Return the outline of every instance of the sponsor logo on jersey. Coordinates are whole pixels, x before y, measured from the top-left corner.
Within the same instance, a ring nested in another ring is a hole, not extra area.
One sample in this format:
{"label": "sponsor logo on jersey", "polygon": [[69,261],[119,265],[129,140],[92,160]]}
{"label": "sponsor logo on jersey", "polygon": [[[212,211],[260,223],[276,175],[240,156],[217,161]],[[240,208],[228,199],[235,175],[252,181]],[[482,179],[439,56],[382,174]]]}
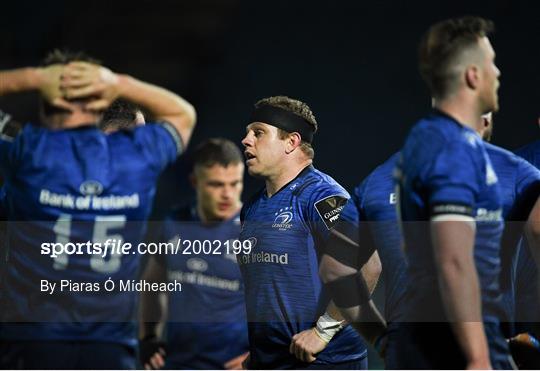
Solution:
{"label": "sponsor logo on jersey", "polygon": [[92,180],[89,180],[82,183],[79,188],[81,194],[88,196],[93,196],[102,194],[103,188],[102,184],[96,181]]}
{"label": "sponsor logo on jersey", "polygon": [[503,221],[502,220],[502,211],[501,209],[493,210],[488,210],[484,208],[480,208],[477,210],[476,221],[483,222]]}
{"label": "sponsor logo on jersey", "polygon": [[41,189],[38,202],[43,205],[67,209],[86,210],[111,210],[134,209],[139,208],[140,204],[139,194],[135,193],[130,195],[110,195],[101,197],[94,195],[77,196],[69,193],[59,194],[46,189]]}
{"label": "sponsor logo on jersey", "polygon": [[341,211],[342,211],[347,201],[347,198],[340,195],[333,195],[318,201],[314,205],[319,215],[328,229],[332,229],[335,225],[339,219]]}
{"label": "sponsor logo on jersey", "polygon": [[270,253],[262,251],[254,252],[250,254],[238,255],[238,263],[241,265],[261,263],[267,263],[283,265],[288,265],[288,253],[279,254],[275,253]]}
{"label": "sponsor logo on jersey", "polygon": [[275,219],[273,225],[272,223],[272,228],[276,228],[279,230],[284,231],[288,230],[292,228],[292,224],[291,223],[293,218],[292,207],[281,208],[278,212],[275,213]]}
{"label": "sponsor logo on jersey", "polygon": [[208,268],[208,263],[205,261],[201,259],[197,258],[191,258],[187,260],[186,264],[188,268],[192,271],[205,272]]}

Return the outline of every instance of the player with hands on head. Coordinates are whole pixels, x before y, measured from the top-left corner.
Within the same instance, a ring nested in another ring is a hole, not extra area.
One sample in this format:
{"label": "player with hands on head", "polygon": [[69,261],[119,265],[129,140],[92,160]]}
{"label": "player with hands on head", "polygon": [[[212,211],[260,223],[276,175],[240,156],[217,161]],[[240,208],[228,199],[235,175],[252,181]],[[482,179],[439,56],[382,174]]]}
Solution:
{"label": "player with hands on head", "polygon": [[[4,274],[0,331],[0,357],[5,368],[40,369],[132,369],[136,367],[135,359],[137,340],[135,329],[137,294],[135,290],[93,290],[106,282],[130,281],[137,279],[140,262],[140,254],[120,254],[109,251],[104,255],[85,250],[83,254],[56,254],[42,253],[43,243],[53,242],[63,245],[89,242],[93,245],[115,238],[135,246],[141,241],[153,200],[157,179],[165,167],[173,163],[188,143],[195,124],[195,111],[189,103],[174,93],[126,75],[116,74],[80,54],[69,54],[55,51],[46,59],[44,67],[0,71],[0,95],[37,91],[41,93],[40,109],[41,125],[25,125],[18,134],[7,132],[3,126],[0,138],[0,170],[4,178],[7,203],[9,260]],[[118,98],[123,98],[137,104],[153,116],[157,123],[106,134],[99,129],[103,109]],[[85,290],[55,291],[44,292],[39,282],[56,283],[63,281],[85,286]]]}

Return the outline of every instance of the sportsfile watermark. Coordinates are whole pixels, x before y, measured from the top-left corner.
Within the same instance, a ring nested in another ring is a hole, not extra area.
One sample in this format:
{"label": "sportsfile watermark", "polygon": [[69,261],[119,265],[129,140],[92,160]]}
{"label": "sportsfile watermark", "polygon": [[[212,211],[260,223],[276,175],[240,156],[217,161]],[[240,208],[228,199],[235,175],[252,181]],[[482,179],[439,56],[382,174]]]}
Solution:
{"label": "sportsfile watermark", "polygon": [[[441,305],[435,293],[438,289],[431,237],[432,221],[399,223],[394,220],[348,223],[341,218],[330,229],[324,219],[306,223],[291,216],[291,209],[285,207],[274,212],[267,221],[246,221],[243,225],[232,223],[224,228],[224,223],[208,224],[192,222],[126,222],[125,218],[109,217],[92,222],[79,222],[65,218],[54,221],[30,222],[9,222],[6,247],[7,259],[3,259],[3,296],[10,301],[5,310],[8,322],[25,321],[29,318],[39,321],[68,321],[74,317],[83,322],[106,321],[119,322],[125,320],[125,315],[109,318],[108,307],[123,308],[135,303],[142,295],[166,294],[175,300],[182,295],[182,310],[171,314],[173,320],[185,320],[180,313],[201,311],[189,298],[192,292],[199,290],[217,293],[223,298],[236,297],[238,301],[260,295],[268,299],[268,306],[262,304],[248,320],[255,322],[279,321],[271,303],[286,302],[299,292],[310,289],[305,280],[289,279],[301,275],[313,282],[320,278],[316,260],[325,254],[334,254],[337,261],[356,268],[359,261],[367,261],[376,249],[380,249],[383,271],[396,272],[402,282],[413,288],[417,300],[428,303],[415,313],[415,317],[396,320],[416,322],[443,322],[447,320]],[[540,321],[539,300],[539,280],[533,255],[524,233],[525,222],[502,223],[500,213],[479,210],[475,218],[456,218],[455,223],[473,225],[477,237],[474,247],[481,297],[486,302],[482,309],[500,311],[503,303],[499,298],[510,293],[510,274],[515,275],[514,300],[518,309],[514,315],[516,321],[536,323]],[[158,278],[151,279],[143,274],[151,263],[156,263],[164,270]],[[218,322],[231,320],[217,314],[200,320],[204,322]],[[399,289],[391,288],[390,300],[400,301]],[[391,254],[394,260],[389,263],[382,258]],[[342,243],[333,247],[337,233]],[[512,263],[517,261],[517,269],[511,273]],[[350,296],[354,295],[356,287],[351,287]],[[325,288],[328,298],[334,294]],[[413,235],[415,243],[408,243]],[[404,231],[408,239],[401,238]]]}
{"label": "sportsfile watermark", "polygon": [[110,255],[126,255],[130,254],[151,255],[227,255],[250,254],[252,249],[251,240],[241,241],[237,239],[226,240],[224,241],[218,239],[210,240],[205,240],[197,239],[193,240],[177,238],[175,242],[141,242],[135,245],[129,242],[115,239],[108,239],[103,242],[90,241],[82,242],[47,242],[41,243],[41,254],[46,255],[52,258],[57,258],[63,254],[72,255],[97,255],[103,258]]}

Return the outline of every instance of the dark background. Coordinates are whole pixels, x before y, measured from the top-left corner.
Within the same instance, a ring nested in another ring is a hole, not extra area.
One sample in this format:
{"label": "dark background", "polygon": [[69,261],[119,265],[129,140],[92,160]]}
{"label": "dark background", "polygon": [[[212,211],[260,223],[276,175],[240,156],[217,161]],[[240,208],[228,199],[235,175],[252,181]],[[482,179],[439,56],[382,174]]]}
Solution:
{"label": "dark background", "polygon": [[[110,68],[168,88],[182,95],[194,104],[198,112],[198,122],[192,145],[209,136],[224,136],[240,144],[253,102],[263,97],[281,94],[304,100],[310,105],[321,126],[314,144],[316,151],[315,165],[350,189],[376,166],[398,149],[411,125],[429,108],[429,94],[417,71],[416,62],[417,45],[421,35],[431,23],[449,17],[470,14],[487,17],[495,21],[496,29],[492,42],[497,53],[497,64],[502,72],[500,94],[501,111],[495,116],[494,143],[512,150],[538,138],[537,120],[539,113],[538,75],[540,42],[538,1],[513,0],[420,2],[391,0],[375,1],[342,1],[276,0],[271,2],[230,0],[76,1],[50,0],[42,3],[21,1],[4,3],[1,12],[0,69],[34,65],[52,48],[83,50],[101,60]],[[187,172],[184,160],[164,176],[157,201],[157,214],[172,203],[183,202],[190,192],[183,173]],[[22,120],[36,120],[35,96],[0,98],[0,107]],[[248,177],[244,197],[248,197],[261,183]]]}
{"label": "dark background", "polygon": [[[314,144],[316,151],[315,165],[350,189],[400,147],[409,128],[430,106],[429,94],[417,71],[417,45],[421,35],[433,22],[454,16],[469,14],[488,17],[496,23],[496,32],[491,39],[497,54],[497,64],[501,71],[500,111],[495,117],[494,143],[512,150],[538,138],[540,42],[538,1],[510,0],[475,1],[356,1],[276,0],[271,2],[230,0],[76,1],[49,0],[40,3],[23,1],[3,2],[0,11],[0,70],[38,64],[47,52],[55,48],[83,50],[101,60],[112,69],[171,89],[191,101],[198,111],[198,124],[191,144],[196,144],[208,136],[225,136],[240,145],[253,103],[264,97],[281,94],[304,100],[311,106],[321,126]],[[160,183],[154,216],[157,220],[170,204],[187,202],[192,196],[186,180],[189,156],[165,173]],[[0,98],[0,107],[20,120],[36,121],[36,94],[24,96]],[[247,176],[245,199],[261,184]]]}

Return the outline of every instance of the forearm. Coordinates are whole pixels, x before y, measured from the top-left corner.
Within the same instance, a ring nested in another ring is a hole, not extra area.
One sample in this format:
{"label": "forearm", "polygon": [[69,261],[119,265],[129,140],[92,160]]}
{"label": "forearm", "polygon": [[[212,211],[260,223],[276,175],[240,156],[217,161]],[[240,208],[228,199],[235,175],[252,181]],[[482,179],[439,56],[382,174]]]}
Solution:
{"label": "forearm", "polygon": [[361,273],[367,285],[370,294],[373,294],[376,288],[382,269],[381,262],[377,250],[371,256],[368,261],[361,269]]}
{"label": "forearm", "polygon": [[370,293],[364,279],[359,277],[353,279],[352,277],[358,274],[358,270],[343,264],[328,255],[324,255],[321,261],[320,271],[322,279],[326,283],[331,295],[334,299],[328,309],[332,311],[338,309],[341,314],[340,318],[344,318],[349,323],[369,341],[373,344],[377,338],[384,334],[386,327],[385,321],[369,298]]}
{"label": "forearm", "polygon": [[361,306],[357,306],[344,308],[339,308],[344,317],[355,329],[359,333],[371,344],[375,344],[376,340],[385,334],[386,330],[386,323],[383,317],[378,310],[372,300],[371,300]]}
{"label": "forearm", "polygon": [[118,88],[119,96],[132,102],[142,107],[147,110],[158,120],[163,120],[169,122],[177,129],[185,144],[187,144],[191,136],[196,120],[196,113],[194,107],[184,99],[177,95],[163,88],[147,83],[141,81],[127,75],[118,75]]}
{"label": "forearm", "polygon": [[0,71],[0,96],[3,95],[19,93],[28,91],[39,90],[41,83],[41,75],[38,68],[27,67],[29,68],[23,68],[11,70]]}
{"label": "forearm", "polygon": [[480,359],[488,359],[488,348],[482,320],[480,288],[473,255],[475,233],[474,225],[464,221],[445,221],[443,222],[432,222],[432,234],[435,250],[436,265],[438,270],[438,279],[441,296],[448,320],[456,336],[458,342],[468,362],[473,362]]}

